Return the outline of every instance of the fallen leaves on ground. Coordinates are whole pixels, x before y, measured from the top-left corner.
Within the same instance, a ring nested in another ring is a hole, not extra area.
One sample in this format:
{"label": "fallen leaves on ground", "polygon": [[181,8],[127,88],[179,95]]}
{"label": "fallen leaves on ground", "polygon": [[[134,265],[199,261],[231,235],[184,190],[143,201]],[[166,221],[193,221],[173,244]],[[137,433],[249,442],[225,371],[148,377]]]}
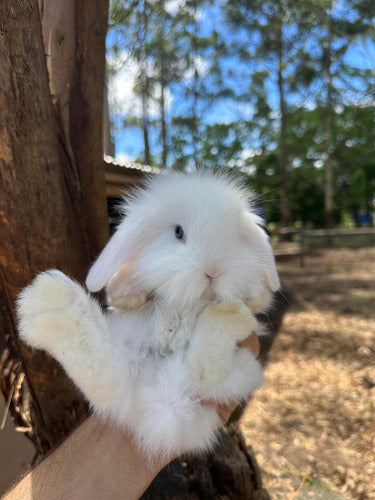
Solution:
{"label": "fallen leaves on ground", "polygon": [[279,269],[283,286],[294,294],[294,300],[285,318],[282,330],[273,347],[269,363],[265,371],[265,385],[255,395],[242,420],[242,431],[256,453],[257,460],[264,471],[264,481],[273,498],[294,498],[306,482],[318,477],[339,489],[347,499],[375,499],[375,248],[347,249],[321,249],[306,257],[303,268],[296,259],[281,263]]}

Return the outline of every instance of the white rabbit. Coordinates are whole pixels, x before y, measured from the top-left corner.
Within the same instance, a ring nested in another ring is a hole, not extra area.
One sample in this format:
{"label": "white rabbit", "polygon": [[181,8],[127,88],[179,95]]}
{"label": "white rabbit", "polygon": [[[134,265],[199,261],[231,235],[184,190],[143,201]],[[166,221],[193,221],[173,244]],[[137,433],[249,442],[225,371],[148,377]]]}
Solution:
{"label": "white rabbit", "polygon": [[242,190],[226,179],[204,174],[185,175],[174,173],[152,179],[146,188],[139,191],[125,206],[126,216],[90,270],[86,282],[88,290],[95,292],[107,287],[111,307],[104,313],[99,305],[80,285],[55,269],[41,274],[21,293],[18,301],[19,331],[22,338],[33,347],[44,349],[55,357],[87,398],[96,412],[132,431],[139,445],[150,455],[160,454],[175,455],[183,452],[205,450],[213,445],[220,420],[213,405],[205,404],[207,400],[223,403],[248,397],[262,382],[262,370],[252,353],[236,344],[254,332],[261,334],[260,327],[250,310],[264,309],[269,305],[272,292],[280,287],[271,247],[265,232],[258,226],[259,218],[250,211],[248,198]]}

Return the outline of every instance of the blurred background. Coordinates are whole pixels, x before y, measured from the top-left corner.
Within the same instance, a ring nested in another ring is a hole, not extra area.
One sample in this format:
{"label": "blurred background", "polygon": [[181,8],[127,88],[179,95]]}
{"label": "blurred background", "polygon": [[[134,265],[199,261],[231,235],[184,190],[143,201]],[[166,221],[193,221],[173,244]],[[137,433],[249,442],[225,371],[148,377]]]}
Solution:
{"label": "blurred background", "polygon": [[374,1],[370,0],[251,0],[208,1],[200,0],[137,0],[130,2],[112,0],[107,41],[109,116],[110,126],[106,153],[123,162],[135,160],[152,166],[187,171],[202,167],[215,169],[225,167],[236,171],[264,200],[267,222],[283,227],[297,224],[310,227],[348,227],[373,225],[375,178],[375,85]]}

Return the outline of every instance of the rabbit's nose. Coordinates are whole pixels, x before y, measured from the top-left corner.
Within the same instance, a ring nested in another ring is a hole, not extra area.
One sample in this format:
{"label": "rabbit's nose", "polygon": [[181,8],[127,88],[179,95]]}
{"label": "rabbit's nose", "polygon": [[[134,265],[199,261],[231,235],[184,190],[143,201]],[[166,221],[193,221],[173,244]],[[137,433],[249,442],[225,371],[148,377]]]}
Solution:
{"label": "rabbit's nose", "polygon": [[216,279],[222,275],[224,273],[219,271],[214,270],[210,270],[206,272],[205,271],[205,275],[209,281],[210,284]]}
{"label": "rabbit's nose", "polygon": [[215,277],[208,273],[205,273],[205,275],[208,279],[210,284],[214,281]]}

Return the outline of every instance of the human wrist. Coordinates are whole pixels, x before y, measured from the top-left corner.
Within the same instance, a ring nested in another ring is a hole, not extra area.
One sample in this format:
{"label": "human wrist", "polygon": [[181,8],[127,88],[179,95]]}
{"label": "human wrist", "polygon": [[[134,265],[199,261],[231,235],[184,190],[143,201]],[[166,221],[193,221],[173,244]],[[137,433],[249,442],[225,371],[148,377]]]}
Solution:
{"label": "human wrist", "polygon": [[47,498],[53,500],[68,498],[72,500],[85,500],[89,498],[99,498],[107,500],[113,500],[125,497],[129,500],[138,499],[147,488],[159,471],[167,464],[168,460],[161,457],[150,458],[144,455],[134,441],[130,433],[119,429],[113,425],[96,416],[92,415],[68,437],[66,441],[39,465],[28,474],[5,496],[3,500],[16,500],[20,498],[24,500],[43,500]]}
{"label": "human wrist", "polygon": [[149,457],[145,455],[135,442],[130,432],[121,430],[112,424],[93,414],[76,432],[80,433],[77,438],[81,441],[82,445],[88,448],[83,455],[83,466],[90,480],[80,487],[85,495],[76,498],[86,498],[93,497],[109,499],[121,498],[124,494],[128,500],[139,498],[157,474],[169,462],[161,457]]}

